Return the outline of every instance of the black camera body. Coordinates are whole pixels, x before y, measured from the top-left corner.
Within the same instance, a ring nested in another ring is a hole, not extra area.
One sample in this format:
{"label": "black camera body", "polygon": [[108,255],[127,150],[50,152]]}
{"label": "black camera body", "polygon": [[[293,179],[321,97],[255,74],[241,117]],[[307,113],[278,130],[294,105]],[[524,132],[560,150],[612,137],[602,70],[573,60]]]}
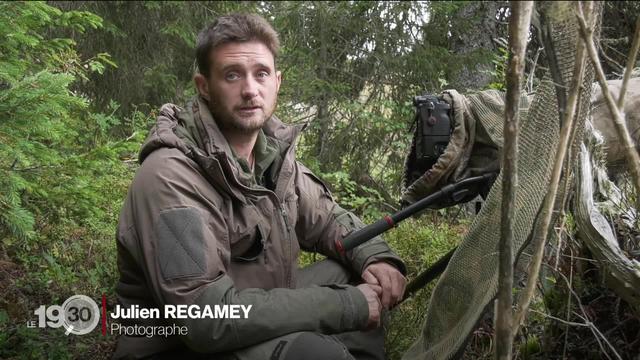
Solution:
{"label": "black camera body", "polygon": [[433,95],[426,94],[414,97],[413,103],[416,108],[416,116],[415,159],[417,168],[427,170],[431,168],[444,151],[450,139],[453,128],[453,124],[450,117],[451,111],[451,106],[446,102]]}
{"label": "black camera body", "polygon": [[[400,206],[405,207],[416,201],[423,199],[445,189],[451,190],[451,186],[458,184],[460,189],[428,206],[428,208],[439,209],[470,201],[478,195],[486,197],[497,175],[497,171],[478,169],[471,169],[468,161],[461,164],[458,160],[454,163],[447,162],[455,159],[440,159],[452,139],[455,123],[454,113],[451,104],[434,95],[426,94],[414,97],[413,101],[416,111],[411,130],[413,134],[411,149],[405,161],[405,170],[403,178],[403,191],[407,191],[408,197],[404,196]],[[432,169],[436,172],[437,178],[428,178]],[[439,169],[433,167],[439,160],[443,160]],[[462,172],[454,176],[451,172],[452,166],[455,172],[459,170]],[[479,156],[483,155],[483,149],[478,147]],[[466,169],[460,170],[461,165]]]}

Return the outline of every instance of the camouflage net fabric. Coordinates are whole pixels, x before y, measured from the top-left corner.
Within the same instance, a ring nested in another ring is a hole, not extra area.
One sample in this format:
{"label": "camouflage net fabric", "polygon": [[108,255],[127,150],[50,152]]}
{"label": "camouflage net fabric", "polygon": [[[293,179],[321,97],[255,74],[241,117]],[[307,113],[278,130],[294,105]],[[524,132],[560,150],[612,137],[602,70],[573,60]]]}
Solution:
{"label": "camouflage net fabric", "polygon": [[[403,360],[430,359],[449,359],[460,353],[469,335],[487,307],[496,296],[498,279],[498,245],[500,237],[500,209],[502,194],[502,176],[498,176],[485,203],[434,289],[428,308],[423,329],[417,340],[403,356]],[[514,219],[514,253],[518,254],[526,244],[549,184],[559,133],[559,114],[555,87],[551,78],[548,74],[539,85],[527,113],[521,113],[518,169],[519,187],[517,191]],[[563,83],[570,84],[572,76],[577,43],[579,39],[574,4],[565,2],[546,2],[536,4],[540,12],[546,11],[553,46]],[[467,97],[464,104],[467,108],[464,113],[474,119],[464,121],[482,124],[476,128],[491,130],[483,136],[501,145],[503,122],[503,99],[490,94]],[[585,119],[589,110],[593,76],[593,70],[587,60],[575,121],[576,131],[568,161],[573,163],[582,140]],[[561,198],[564,189],[558,191]]]}

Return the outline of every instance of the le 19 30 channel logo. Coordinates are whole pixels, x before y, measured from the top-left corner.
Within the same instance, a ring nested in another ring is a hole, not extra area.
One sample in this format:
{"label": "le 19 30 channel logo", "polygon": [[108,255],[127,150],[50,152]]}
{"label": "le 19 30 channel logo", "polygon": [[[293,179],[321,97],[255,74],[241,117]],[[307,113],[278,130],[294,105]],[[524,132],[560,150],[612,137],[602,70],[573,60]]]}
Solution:
{"label": "le 19 30 channel logo", "polygon": [[31,327],[47,328],[45,327],[58,328],[62,327],[66,330],[65,335],[73,334],[78,335],[84,335],[90,333],[96,327],[100,320],[100,310],[96,302],[88,296],[82,295],[73,295],[66,300],[62,305],[54,305],[48,306],[42,305],[33,312],[38,318],[37,323],[33,321],[26,324]]}

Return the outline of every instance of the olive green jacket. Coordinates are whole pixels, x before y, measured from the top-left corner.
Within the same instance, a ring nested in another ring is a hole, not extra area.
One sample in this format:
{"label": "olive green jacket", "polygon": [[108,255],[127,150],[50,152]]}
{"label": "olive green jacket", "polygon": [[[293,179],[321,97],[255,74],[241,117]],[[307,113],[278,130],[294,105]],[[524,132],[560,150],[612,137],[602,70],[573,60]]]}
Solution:
{"label": "olive green jacket", "polygon": [[135,324],[178,324],[188,326],[188,335],[181,338],[121,336],[115,357],[137,357],[179,346],[180,340],[194,350],[204,352],[222,352],[231,351],[296,331],[311,331],[329,334],[362,329],[367,325],[368,307],[365,298],[356,287],[344,285],[322,287],[296,288],[297,259],[301,249],[320,253],[339,261],[359,275],[370,262],[382,260],[393,263],[404,273],[404,265],[381,238],[375,238],[344,254],[336,250],[335,242],[363,224],[359,219],[336,204],[327,188],[311,171],[295,160],[295,141],[301,129],[283,124],[273,116],[263,126],[264,135],[280,145],[281,153],[265,174],[272,189],[240,181],[243,172],[202,98],[195,98],[183,110],[170,104],[164,106],[140,153],[141,165],[131,186],[122,210],[117,231],[118,262],[120,277],[116,290],[121,306],[161,307],[166,304],[236,304],[253,305],[247,319],[185,319],[158,321],[134,321]]}

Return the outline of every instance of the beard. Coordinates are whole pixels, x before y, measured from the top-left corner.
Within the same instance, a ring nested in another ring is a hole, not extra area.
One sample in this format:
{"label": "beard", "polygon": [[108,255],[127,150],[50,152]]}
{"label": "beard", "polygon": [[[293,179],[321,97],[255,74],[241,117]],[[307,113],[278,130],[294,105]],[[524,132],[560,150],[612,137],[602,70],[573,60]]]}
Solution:
{"label": "beard", "polygon": [[[265,104],[245,103],[231,110],[226,108],[214,101],[209,102],[209,109],[221,130],[234,132],[240,134],[253,134],[262,128],[264,124],[271,116],[275,107],[269,107]],[[236,112],[241,106],[261,106],[252,116],[245,117]]]}

